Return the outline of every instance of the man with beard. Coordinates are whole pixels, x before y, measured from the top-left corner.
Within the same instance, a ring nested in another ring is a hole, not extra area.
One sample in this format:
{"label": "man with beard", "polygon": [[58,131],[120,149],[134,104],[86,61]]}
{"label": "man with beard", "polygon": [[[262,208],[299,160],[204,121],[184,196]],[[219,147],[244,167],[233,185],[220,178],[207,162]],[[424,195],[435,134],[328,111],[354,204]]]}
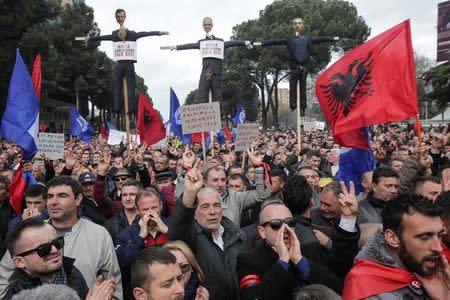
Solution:
{"label": "man with beard", "polygon": [[44,284],[65,284],[77,291],[78,295],[84,299],[88,291],[86,283],[81,273],[74,265],[75,258],[63,257],[62,250],[64,246],[64,237],[57,237],[55,229],[50,225],[41,220],[31,218],[17,225],[9,236],[9,243],[8,248],[16,269],[9,281],[6,294],[3,299],[11,299],[13,295],[17,294],[21,291],[27,289],[32,289]]}
{"label": "man with beard", "polygon": [[450,270],[447,261],[442,254],[443,250],[441,242],[445,229],[440,218],[440,208],[424,198],[416,195],[403,195],[393,201],[387,203],[382,213],[383,229],[376,232],[366,244],[357,257],[354,265],[345,281],[343,299],[449,299],[450,293],[448,277]]}
{"label": "man with beard", "polygon": [[436,204],[437,205],[442,209],[441,214],[441,218],[447,231],[447,234],[443,236],[442,243],[443,248],[443,252],[449,262],[450,260],[450,233],[449,235],[450,229],[450,191],[448,191],[441,194],[441,195],[437,197]]}

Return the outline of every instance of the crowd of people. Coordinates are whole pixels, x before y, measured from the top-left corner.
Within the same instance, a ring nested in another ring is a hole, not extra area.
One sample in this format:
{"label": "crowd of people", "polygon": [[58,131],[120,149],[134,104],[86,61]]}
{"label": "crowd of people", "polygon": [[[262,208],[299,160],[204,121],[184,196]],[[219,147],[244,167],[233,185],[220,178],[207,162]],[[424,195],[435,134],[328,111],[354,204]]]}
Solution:
{"label": "crowd of people", "polygon": [[[445,126],[425,129],[418,138],[411,126],[385,124],[371,127],[371,146],[376,162],[375,170],[362,174],[359,183],[339,182],[341,146],[335,144],[330,130],[303,132],[300,148],[295,132],[290,130],[263,131],[245,153],[234,151],[233,141],[219,142],[215,137],[206,150],[199,144],[183,145],[178,137],[168,137],[167,146],[137,145],[133,142],[110,146],[99,136],[89,144],[67,137],[64,148],[64,160],[52,160],[42,154],[29,161],[21,160],[21,149],[7,140],[1,140],[0,159],[0,291],[2,299],[159,299],[215,299],[450,299],[450,239],[447,233],[450,229],[450,134]],[[10,203],[10,184],[19,165],[23,172],[30,171],[39,183],[27,187],[23,197],[23,210],[18,215]]]}

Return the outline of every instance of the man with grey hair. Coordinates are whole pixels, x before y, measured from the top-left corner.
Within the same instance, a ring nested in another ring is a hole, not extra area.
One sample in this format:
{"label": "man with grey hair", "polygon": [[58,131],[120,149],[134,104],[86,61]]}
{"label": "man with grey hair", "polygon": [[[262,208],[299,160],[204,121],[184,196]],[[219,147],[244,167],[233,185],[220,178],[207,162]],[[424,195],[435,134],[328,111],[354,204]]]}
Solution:
{"label": "man with grey hair", "polygon": [[[262,162],[262,156],[254,150],[247,151],[249,159],[255,168],[255,177],[256,189],[243,192],[238,192],[228,189],[226,185],[226,178],[225,169],[219,165],[206,170],[204,177],[204,186],[212,188],[216,190],[222,203],[223,214],[239,227],[241,220],[242,211],[250,207],[256,203],[258,203],[271,196],[271,186],[269,182],[270,173],[266,172]],[[193,167],[196,157],[192,150],[187,150],[183,155],[183,169],[176,183],[175,198],[179,199],[184,190],[184,176],[189,169]]]}
{"label": "man with grey hair", "polygon": [[201,171],[203,163],[198,159],[193,167],[186,175],[184,179],[184,193],[181,201],[177,201],[176,206],[169,225],[168,240],[182,240],[190,246],[198,260],[206,278],[205,286],[210,293],[210,299],[238,299],[238,290],[236,270],[236,258],[238,254],[249,249],[248,244],[243,233],[234,223],[223,215],[223,203],[217,190],[211,187],[203,188],[203,178]]}

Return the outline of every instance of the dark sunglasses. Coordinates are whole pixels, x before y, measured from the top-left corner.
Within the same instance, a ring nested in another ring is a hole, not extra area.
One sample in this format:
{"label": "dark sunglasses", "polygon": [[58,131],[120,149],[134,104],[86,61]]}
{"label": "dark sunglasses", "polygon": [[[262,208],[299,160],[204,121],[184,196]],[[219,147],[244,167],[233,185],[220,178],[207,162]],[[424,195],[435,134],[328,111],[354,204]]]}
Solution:
{"label": "dark sunglasses", "polygon": [[182,274],[185,274],[191,271],[192,268],[190,264],[188,263],[183,263],[185,264],[181,264],[179,265],[181,270]]}
{"label": "dark sunglasses", "polygon": [[280,229],[283,224],[284,223],[288,225],[290,227],[294,227],[296,224],[297,223],[295,218],[294,217],[290,217],[283,220],[281,219],[275,219],[269,220],[261,224],[262,227],[269,225],[272,229],[276,230]]}
{"label": "dark sunglasses", "polygon": [[59,250],[63,248],[64,246],[64,238],[65,237],[61,236],[54,239],[54,240],[47,243],[42,244],[35,248],[21,253],[16,255],[18,256],[22,256],[23,257],[28,255],[35,251],[37,252],[38,256],[43,257],[44,257],[50,254],[52,249],[52,246],[54,246]]}
{"label": "dark sunglasses", "polygon": [[115,177],[114,180],[115,182],[124,181],[125,181],[129,178],[127,176],[124,176],[120,177]]}

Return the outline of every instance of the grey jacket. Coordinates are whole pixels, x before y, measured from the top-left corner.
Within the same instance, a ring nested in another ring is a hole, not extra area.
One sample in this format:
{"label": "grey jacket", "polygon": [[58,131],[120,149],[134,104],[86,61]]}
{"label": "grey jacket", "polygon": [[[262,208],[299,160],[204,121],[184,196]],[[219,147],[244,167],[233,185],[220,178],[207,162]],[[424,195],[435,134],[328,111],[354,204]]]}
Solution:
{"label": "grey jacket", "polygon": [[[242,211],[247,208],[258,202],[261,202],[265,199],[271,196],[271,186],[269,185],[265,186],[264,179],[264,171],[263,167],[257,167],[255,170],[255,179],[256,189],[254,190],[243,192],[237,192],[227,189],[224,196],[222,198],[223,215],[232,221],[235,225],[240,226]],[[175,193],[175,199],[181,202],[181,196],[184,191],[184,179],[185,171],[182,171],[181,175],[177,178]]]}
{"label": "grey jacket", "polygon": [[[365,259],[386,266],[405,268],[403,264],[395,259],[391,250],[385,241],[383,231],[380,229],[368,240],[366,244],[356,257],[356,259]],[[423,288],[413,286],[411,283],[410,285],[400,289],[376,295],[366,298],[370,300],[402,300],[406,299],[411,300],[423,300],[430,299]]]}

